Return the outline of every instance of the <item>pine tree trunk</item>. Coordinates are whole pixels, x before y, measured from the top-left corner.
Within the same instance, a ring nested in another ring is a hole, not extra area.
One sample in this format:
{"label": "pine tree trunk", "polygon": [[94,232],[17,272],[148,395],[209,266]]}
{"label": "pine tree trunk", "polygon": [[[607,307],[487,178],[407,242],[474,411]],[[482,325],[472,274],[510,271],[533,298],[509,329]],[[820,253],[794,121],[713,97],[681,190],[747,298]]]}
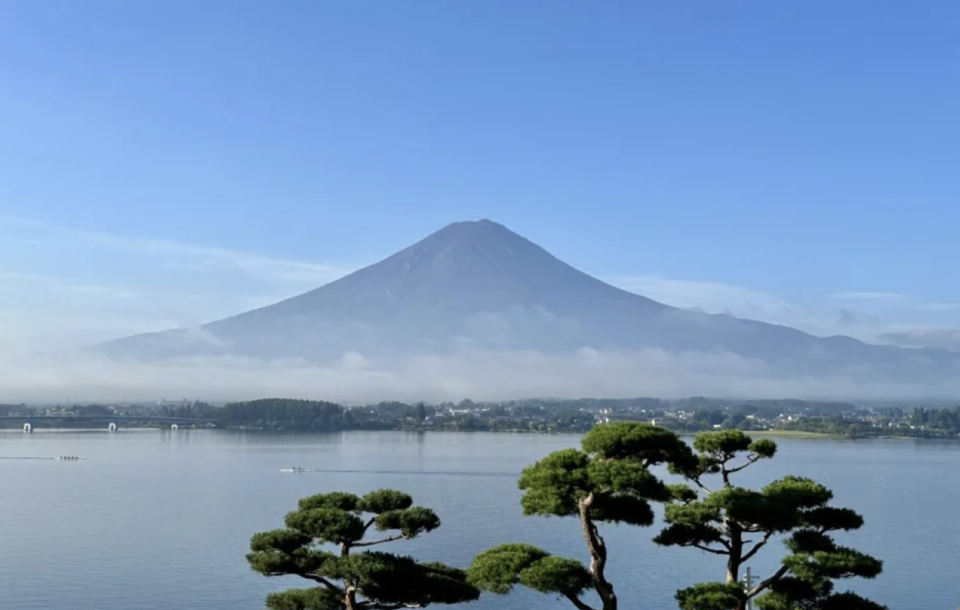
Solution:
{"label": "pine tree trunk", "polygon": [[593,578],[593,586],[601,600],[603,610],[617,610],[618,604],[617,598],[612,585],[605,578],[606,551],[605,544],[589,514],[590,509],[596,497],[592,492],[588,497],[580,501],[579,506],[580,517],[584,535],[590,557],[590,565],[589,570]]}
{"label": "pine tree trunk", "polygon": [[345,602],[345,610],[357,610],[356,591],[352,587],[347,589],[344,602]]}
{"label": "pine tree trunk", "polygon": [[[743,555],[743,548],[742,531],[739,525],[735,522],[727,522],[727,528],[729,532],[730,544],[730,553],[728,558],[726,574],[726,582],[729,584],[737,584],[739,581],[739,573],[741,566],[741,559]],[[742,600],[733,610],[745,610],[746,605],[746,601]]]}

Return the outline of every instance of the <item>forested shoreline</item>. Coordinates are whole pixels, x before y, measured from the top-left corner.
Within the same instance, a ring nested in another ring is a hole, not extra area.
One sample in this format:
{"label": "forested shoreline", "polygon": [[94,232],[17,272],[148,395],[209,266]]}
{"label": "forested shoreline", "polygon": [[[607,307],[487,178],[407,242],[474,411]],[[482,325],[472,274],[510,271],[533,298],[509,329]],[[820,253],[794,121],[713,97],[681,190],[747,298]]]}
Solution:
{"label": "forested shoreline", "polygon": [[818,435],[846,438],[913,438],[960,439],[960,407],[880,406],[866,407],[844,402],[809,401],[785,399],[737,401],[696,397],[677,400],[663,400],[651,398],[617,399],[533,399],[493,402],[463,401],[438,403],[387,401],[364,405],[345,405],[330,401],[283,398],[265,398],[214,405],[200,400],[156,405],[108,405],[98,404],[45,407],[0,404],[0,426],[13,429],[35,420],[34,426],[75,428],[102,425],[112,417],[122,418],[124,427],[169,427],[173,421],[180,425],[241,430],[320,432],[356,430],[412,430],[571,433],[586,433],[598,423],[616,421],[646,421],[684,435],[713,430],[738,430],[763,434]]}

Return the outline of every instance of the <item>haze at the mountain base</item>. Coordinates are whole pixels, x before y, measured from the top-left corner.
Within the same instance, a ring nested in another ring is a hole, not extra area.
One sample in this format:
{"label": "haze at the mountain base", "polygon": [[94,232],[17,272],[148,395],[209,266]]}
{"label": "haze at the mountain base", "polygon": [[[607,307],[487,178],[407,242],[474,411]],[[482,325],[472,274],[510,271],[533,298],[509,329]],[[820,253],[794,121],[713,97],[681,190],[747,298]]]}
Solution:
{"label": "haze at the mountain base", "polygon": [[505,400],[541,397],[566,398],[617,398],[641,396],[680,398],[696,395],[738,398],[795,398],[813,400],[916,400],[949,399],[960,394],[960,379],[938,384],[903,384],[857,370],[825,377],[785,378],[772,375],[765,363],[722,352],[672,354],[658,349],[631,351],[600,351],[588,348],[560,354],[515,350],[462,349],[454,354],[368,358],[352,352],[324,365],[299,360],[266,361],[228,356],[188,358],[156,364],[116,361],[88,351],[42,356],[0,352],[0,403],[39,402],[43,403],[144,401],[194,399],[213,401],[243,400],[271,396],[328,400],[349,404],[394,400],[411,401]]}
{"label": "haze at the mountain base", "polygon": [[[833,385],[846,396],[853,392],[852,384],[873,395],[872,385],[933,389],[950,384],[960,376],[960,352],[867,344],[845,336],[818,337],[784,326],[675,308],[614,287],[578,270],[498,223],[485,220],[451,224],[385,259],[299,296],[188,330],[177,330],[127,337],[96,346],[95,351],[120,359],[156,365],[185,359],[202,360],[304,361],[321,371],[347,353],[358,353],[373,364],[364,371],[402,371],[413,362],[458,362],[484,354],[472,375],[454,374],[449,378],[414,375],[418,388],[446,388],[458,384],[457,392],[484,392],[504,382],[478,375],[495,364],[526,355],[534,362],[578,363],[571,370],[537,371],[538,377],[553,376],[553,382],[532,384],[540,396],[568,392],[622,396],[631,382],[648,374],[642,368],[663,366],[650,354],[660,354],[674,364],[669,370],[648,379],[664,394],[696,392],[689,387],[691,375],[707,386],[777,379],[792,385],[783,395],[834,395]],[[636,361],[633,369],[614,367],[622,378],[582,360],[582,349]],[[589,387],[565,387],[571,378]],[[520,369],[507,367],[503,372],[513,378]],[[521,384],[510,395],[528,392]],[[722,375],[710,369],[722,363]],[[738,394],[751,394],[747,386]]]}

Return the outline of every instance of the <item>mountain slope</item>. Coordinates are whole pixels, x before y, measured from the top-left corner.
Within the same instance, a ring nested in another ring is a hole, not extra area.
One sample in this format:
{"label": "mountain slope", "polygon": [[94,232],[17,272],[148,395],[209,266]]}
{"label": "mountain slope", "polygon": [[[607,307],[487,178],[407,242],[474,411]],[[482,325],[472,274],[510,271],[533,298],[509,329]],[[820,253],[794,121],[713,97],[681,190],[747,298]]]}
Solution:
{"label": "mountain slope", "polygon": [[497,223],[485,220],[451,224],[392,256],[321,287],[278,303],[207,324],[196,330],[178,330],[123,338],[97,347],[107,355],[146,360],[185,356],[230,354],[268,359],[293,357],[324,361],[353,351],[368,355],[450,352],[466,345],[491,349],[518,349],[557,352],[583,348],[631,350],[657,348],[672,352],[730,352],[744,358],[762,361],[772,372],[792,376],[833,374],[839,368],[870,377],[893,375],[916,383],[941,378],[956,371],[957,355],[947,352],[871,345],[846,337],[818,338],[788,327],[675,308],[611,286],[562,262],[538,246]]}

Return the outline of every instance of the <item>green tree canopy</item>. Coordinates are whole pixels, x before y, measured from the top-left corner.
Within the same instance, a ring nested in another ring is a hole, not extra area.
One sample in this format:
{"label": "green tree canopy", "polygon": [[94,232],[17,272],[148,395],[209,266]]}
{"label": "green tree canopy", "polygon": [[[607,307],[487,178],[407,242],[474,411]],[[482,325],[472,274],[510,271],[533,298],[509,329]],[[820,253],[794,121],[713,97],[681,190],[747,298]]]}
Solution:
{"label": "green tree canopy", "polygon": [[[679,500],[666,508],[665,517],[668,525],[654,540],[661,545],[690,547],[725,558],[726,569],[724,582],[703,583],[678,591],[677,599],[682,610],[744,610],[748,599],[757,598],[756,606],[763,610],[832,610],[842,608],[854,610],[875,610],[883,607],[849,592],[834,593],[834,580],[855,577],[874,578],[882,571],[882,562],[868,555],[836,544],[831,532],[857,530],[864,524],[861,516],[849,509],[830,506],[833,495],[829,489],[808,478],[788,476],[773,482],[758,491],[734,486],[732,476],[759,461],[774,457],[777,448],[773,440],[754,440],[739,430],[701,433],[693,443],[698,460],[674,464],[673,470],[682,474],[698,488],[674,493]],[[739,582],[741,568],[776,535],[783,535],[788,553],[775,573],[746,590]],[[709,476],[719,477],[719,485],[711,488]]]}
{"label": "green tree canopy", "polygon": [[414,417],[417,422],[421,424],[424,422],[427,416],[427,411],[424,402],[418,402],[414,408]]}
{"label": "green tree canopy", "polygon": [[[410,557],[377,551],[353,552],[354,550],[417,537],[440,527],[440,520],[431,509],[414,506],[411,496],[395,490],[382,489],[363,496],[339,492],[315,495],[300,500],[298,508],[285,516],[285,528],[258,533],[252,537],[247,560],[253,570],[266,576],[298,576],[315,584],[313,588],[295,589],[269,595],[265,603],[270,610],[391,610],[403,608],[422,608],[435,603],[452,604],[475,600],[480,592],[468,582],[465,571],[438,563],[417,561]],[[384,536],[369,541],[365,538],[371,530],[382,532]]]}
{"label": "green tree canopy", "polygon": [[589,565],[585,566],[578,561],[554,556],[538,548],[524,544],[507,544],[490,549],[475,558],[468,572],[470,581],[481,589],[503,595],[519,584],[540,592],[566,597],[578,610],[593,610],[581,596],[589,589],[594,589],[604,610],[617,610],[617,599],[613,586],[606,578],[607,549],[597,523],[624,523],[636,526],[650,526],[655,518],[649,502],[668,502],[676,491],[648,471],[649,467],[667,462],[677,463],[679,468],[693,469],[692,452],[673,432],[644,423],[619,422],[597,426],[585,435],[581,444],[582,450],[568,449],[555,452],[523,470],[518,486],[524,491],[521,503],[525,515],[576,517],[581,524],[589,558]]}

